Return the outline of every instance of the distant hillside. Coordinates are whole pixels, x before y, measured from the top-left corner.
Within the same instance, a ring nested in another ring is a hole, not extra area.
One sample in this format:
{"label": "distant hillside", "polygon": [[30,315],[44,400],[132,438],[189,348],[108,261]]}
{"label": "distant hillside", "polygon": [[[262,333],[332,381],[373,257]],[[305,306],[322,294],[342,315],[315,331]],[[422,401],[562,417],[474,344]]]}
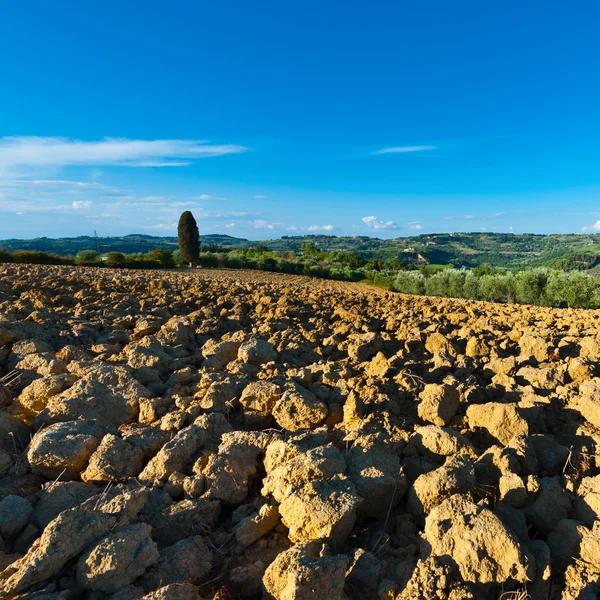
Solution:
{"label": "distant hillside", "polygon": [[[322,235],[284,236],[279,239],[256,242],[221,234],[201,235],[201,243],[206,246],[215,245],[223,249],[245,248],[259,244],[273,251],[299,251],[303,243],[309,242],[322,251],[338,250],[357,253],[366,259],[380,258],[386,260],[394,257],[403,262],[413,262],[420,257],[433,264],[473,267],[484,264],[500,267],[555,266],[600,271],[600,234],[562,234],[551,235],[486,233],[453,233],[449,234],[430,234],[386,240],[365,236],[340,236]],[[63,256],[74,255],[81,250],[96,249],[96,243],[101,252],[117,251],[125,253],[147,252],[154,248],[177,249],[177,238],[134,234],[121,237],[94,238],[90,236],[54,239],[48,238],[0,240],[0,247],[9,250],[36,250],[55,253]]]}
{"label": "distant hillside", "polygon": [[[10,251],[21,250],[33,250],[53,253],[64,256],[74,255],[83,250],[94,250],[98,248],[103,253],[114,251],[129,254],[140,252],[144,253],[157,248],[177,250],[178,246],[177,237],[166,237],[137,234],[132,234],[121,237],[102,237],[96,238],[89,236],[82,236],[71,238],[48,238],[44,237],[27,240],[14,239],[0,240],[0,247]],[[240,238],[236,238],[226,235],[214,234],[200,236],[201,243],[206,246],[215,245],[225,249],[247,245],[250,241]]]}

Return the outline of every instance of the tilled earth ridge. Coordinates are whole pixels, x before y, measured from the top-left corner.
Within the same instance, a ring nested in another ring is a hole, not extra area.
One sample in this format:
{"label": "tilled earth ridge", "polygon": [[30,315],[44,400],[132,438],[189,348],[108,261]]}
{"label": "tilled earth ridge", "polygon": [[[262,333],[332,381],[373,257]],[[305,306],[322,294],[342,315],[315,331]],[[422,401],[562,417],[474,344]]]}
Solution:
{"label": "tilled earth ridge", "polygon": [[592,599],[600,596],[600,312],[505,305],[398,295],[362,286],[274,274],[234,271],[121,271],[0,264],[0,412],[0,599],[232,599],[243,598],[355,600]]}

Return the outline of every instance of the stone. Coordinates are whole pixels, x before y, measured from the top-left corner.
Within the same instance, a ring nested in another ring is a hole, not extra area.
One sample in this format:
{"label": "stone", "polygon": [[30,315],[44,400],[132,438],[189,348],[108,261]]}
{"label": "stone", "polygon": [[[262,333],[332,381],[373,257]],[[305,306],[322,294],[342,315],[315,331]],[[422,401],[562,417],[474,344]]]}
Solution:
{"label": "stone", "polygon": [[188,582],[182,583],[174,583],[163,586],[152,592],[141,597],[140,600],[202,600],[199,588]]}
{"label": "stone", "polygon": [[82,480],[86,482],[124,481],[139,474],[142,468],[144,454],[142,449],[131,444],[112,434],[106,434],[98,447],[91,456],[86,470],[81,473]]}
{"label": "stone", "polygon": [[588,530],[581,522],[573,519],[564,519],[559,521],[555,528],[547,537],[547,543],[551,553],[552,559],[557,563],[563,566],[579,556],[581,541]]}
{"label": "stone", "polygon": [[448,456],[453,456],[459,454],[466,454],[476,460],[477,454],[471,442],[465,437],[452,429],[433,425],[428,425],[415,428],[414,432],[411,436],[409,442],[412,445],[427,459],[443,463]]}
{"label": "stone", "polygon": [[434,470],[419,476],[408,491],[407,506],[411,514],[420,519],[431,512],[434,507],[455,494],[466,494],[472,489],[475,483],[475,478],[473,464],[470,458],[466,455],[459,455],[454,457],[448,457],[444,465]]}
{"label": "stone", "polygon": [[594,378],[587,381],[580,386],[581,395],[576,403],[576,407],[584,418],[595,427],[600,429],[600,378]]}
{"label": "stone", "polygon": [[32,472],[41,474],[49,479],[54,479],[60,477],[63,481],[79,478],[81,471],[85,470],[89,459],[100,443],[103,434],[96,421],[90,420],[82,420],[57,423],[44,428],[35,435],[27,451],[27,456]]}
{"label": "stone", "polygon": [[549,347],[545,340],[538,336],[530,335],[523,335],[519,341],[519,345],[522,357],[533,356],[537,362],[543,362],[547,360],[549,351]]}
{"label": "stone", "polygon": [[209,435],[208,431],[194,424],[192,424],[178,432],[173,438],[162,447],[159,451],[149,462],[139,475],[139,480],[147,482],[158,482],[167,480],[170,475],[175,472],[184,472],[187,464],[209,439]]}
{"label": "stone", "polygon": [[348,473],[356,488],[357,493],[363,500],[360,506],[360,512],[373,517],[378,517],[397,505],[405,494],[408,488],[406,478],[400,468],[400,460],[396,455],[389,451],[389,446],[376,440],[375,436],[365,436],[354,441],[353,445],[348,454],[347,462],[348,466]]}
{"label": "stone", "polygon": [[153,538],[162,545],[170,545],[185,539],[191,535],[196,535],[205,532],[217,522],[221,512],[220,502],[203,499],[186,499],[166,507],[152,518]]}
{"label": "stone", "polygon": [[265,504],[260,509],[258,514],[243,519],[235,528],[235,534],[238,544],[244,548],[251,545],[256,541],[265,536],[277,526],[280,520],[279,509],[275,506]]}
{"label": "stone", "polygon": [[314,541],[298,544],[279,554],[267,569],[263,578],[264,598],[272,600],[312,600],[319,598],[330,600],[342,600],[348,559],[345,555],[335,556],[323,556],[322,542]]}
{"label": "stone", "polygon": [[327,405],[316,397],[312,392],[296,384],[292,389],[286,390],[281,397],[276,403],[273,409],[273,415],[279,426],[288,431],[297,431],[303,429],[314,429],[320,426],[326,419],[328,412]]}
{"label": "stone", "polygon": [[27,415],[33,417],[37,416],[46,406],[48,401],[51,397],[61,393],[69,388],[76,382],[76,378],[69,373],[47,375],[34,381],[22,391],[17,400],[18,404]]}
{"label": "stone", "polygon": [[70,363],[69,368],[75,375],[79,374],[83,377],[67,390],[50,398],[45,409],[38,416],[35,422],[50,423],[74,420],[85,414],[86,419],[96,419],[100,425],[117,427],[134,420],[138,415],[140,398],[150,398],[150,392],[143,386],[123,367],[88,361],[92,364]]}
{"label": "stone", "polygon": [[270,381],[257,381],[251,383],[244,388],[239,401],[244,410],[249,410],[257,412],[264,416],[271,416],[276,403],[281,397],[282,393],[280,386]]}
{"label": "stone", "polygon": [[383,342],[382,337],[372,331],[359,336],[348,345],[348,356],[353,360],[359,362],[364,362],[374,357],[381,349]]}
{"label": "stone", "polygon": [[168,584],[189,582],[193,584],[200,584],[210,572],[212,565],[212,554],[201,535],[193,535],[187,538],[160,550],[158,563],[143,579],[142,584],[145,590],[151,590]]}
{"label": "stone", "polygon": [[238,350],[238,359],[245,363],[260,366],[271,361],[275,361],[277,357],[277,353],[274,349],[271,344],[263,340],[257,339],[253,339],[241,344]]}
{"label": "stone", "polygon": [[12,495],[7,495],[0,503],[0,536],[6,540],[13,538],[27,525],[29,519],[33,512],[33,508],[30,502],[26,499],[20,496]]}
{"label": "stone", "polygon": [[424,389],[419,395],[418,415],[421,419],[439,426],[447,425],[458,409],[460,402],[459,394],[455,388],[446,384],[427,384]]}
{"label": "stone", "polygon": [[382,352],[378,352],[372,360],[368,364],[365,368],[365,373],[367,376],[379,379],[385,379],[390,371],[391,367],[390,363]]}
{"label": "stone", "polygon": [[489,403],[469,406],[466,413],[469,425],[471,429],[480,428],[485,430],[494,438],[504,445],[508,444],[515,436],[529,434],[529,427],[527,421],[520,415],[518,409],[512,404],[506,404],[494,402]]}
{"label": "stone", "polygon": [[463,581],[477,583],[500,583],[511,580],[524,581],[532,578],[535,571],[534,563],[526,550],[493,512],[478,506],[457,494],[445,500],[431,511],[425,522],[424,537],[431,550],[431,556],[449,556],[456,564]]}
{"label": "stone", "polygon": [[7,569],[0,574],[0,598],[10,598],[34,585],[45,581],[58,574],[67,563],[81,553],[87,546],[106,533],[116,522],[117,516],[92,509],[75,508],[63,512],[47,526],[42,535],[31,547],[26,555],[16,561]]}
{"label": "stone", "polygon": [[559,476],[548,478],[541,478],[538,480],[539,490],[536,495],[534,500],[525,510],[528,522],[535,526],[542,533],[548,535],[554,530],[560,521],[569,517],[572,509],[572,499],[569,493],[563,486]]}
{"label": "stone", "polygon": [[207,464],[202,473],[206,479],[208,486],[207,494],[211,498],[221,500],[229,504],[239,504],[246,498],[250,483],[257,474],[257,459],[259,455],[266,447],[269,438],[264,433],[235,431],[223,434],[218,453],[210,456]]}
{"label": "stone", "polygon": [[522,507],[528,502],[528,495],[526,486],[521,477],[513,473],[508,473],[501,476],[499,482],[500,500],[514,507]]}
{"label": "stone", "polygon": [[337,475],[328,480],[320,480],[312,481],[294,491],[281,502],[279,510],[283,524],[289,528],[289,539],[294,542],[315,539],[325,539],[335,544],[341,544],[347,538],[355,523],[358,507],[361,501],[351,480],[347,477]]}
{"label": "stone", "polygon": [[37,494],[38,501],[35,505],[34,511],[30,521],[42,530],[62,512],[69,509],[79,506],[80,504],[98,493],[98,489],[87,485],[79,481],[57,481],[46,484]]}
{"label": "stone", "polygon": [[132,583],[150,567],[158,561],[159,555],[156,544],[151,537],[151,526],[142,523],[108,534],[90,547],[81,556],[77,565],[77,578],[80,584],[89,589],[109,593],[114,593]]}
{"label": "stone", "polygon": [[592,528],[595,521],[600,521],[600,475],[583,477],[577,490],[577,498],[575,504],[575,517],[584,523],[587,527]]}

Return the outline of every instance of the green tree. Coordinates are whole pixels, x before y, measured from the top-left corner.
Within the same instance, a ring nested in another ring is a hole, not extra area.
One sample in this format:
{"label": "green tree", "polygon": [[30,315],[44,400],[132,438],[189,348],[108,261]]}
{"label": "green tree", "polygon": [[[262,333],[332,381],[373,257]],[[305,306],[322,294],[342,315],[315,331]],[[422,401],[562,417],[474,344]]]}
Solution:
{"label": "green tree", "polygon": [[75,260],[75,265],[98,265],[100,262],[100,256],[98,252],[91,250],[85,250],[77,253]]}
{"label": "green tree", "polygon": [[190,211],[184,211],[180,217],[178,227],[178,239],[180,251],[189,264],[190,267],[197,262],[200,250],[199,233],[198,227],[195,219]]}
{"label": "green tree", "polygon": [[144,256],[150,261],[160,263],[160,266],[167,268],[171,268],[175,266],[175,263],[172,250],[158,249],[153,249]]}
{"label": "green tree", "polygon": [[126,258],[123,253],[119,252],[108,252],[105,263],[109,267],[118,268],[122,268],[127,266],[127,262]]}

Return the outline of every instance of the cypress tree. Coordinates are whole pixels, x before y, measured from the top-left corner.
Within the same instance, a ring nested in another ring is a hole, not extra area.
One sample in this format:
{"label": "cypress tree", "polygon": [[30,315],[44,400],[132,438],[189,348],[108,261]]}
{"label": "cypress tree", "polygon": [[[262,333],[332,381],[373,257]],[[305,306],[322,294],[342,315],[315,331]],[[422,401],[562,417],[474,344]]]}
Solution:
{"label": "cypress tree", "polygon": [[186,211],[181,214],[178,225],[178,242],[181,253],[188,262],[190,267],[197,261],[200,250],[199,233],[198,227],[195,219],[190,211]]}

